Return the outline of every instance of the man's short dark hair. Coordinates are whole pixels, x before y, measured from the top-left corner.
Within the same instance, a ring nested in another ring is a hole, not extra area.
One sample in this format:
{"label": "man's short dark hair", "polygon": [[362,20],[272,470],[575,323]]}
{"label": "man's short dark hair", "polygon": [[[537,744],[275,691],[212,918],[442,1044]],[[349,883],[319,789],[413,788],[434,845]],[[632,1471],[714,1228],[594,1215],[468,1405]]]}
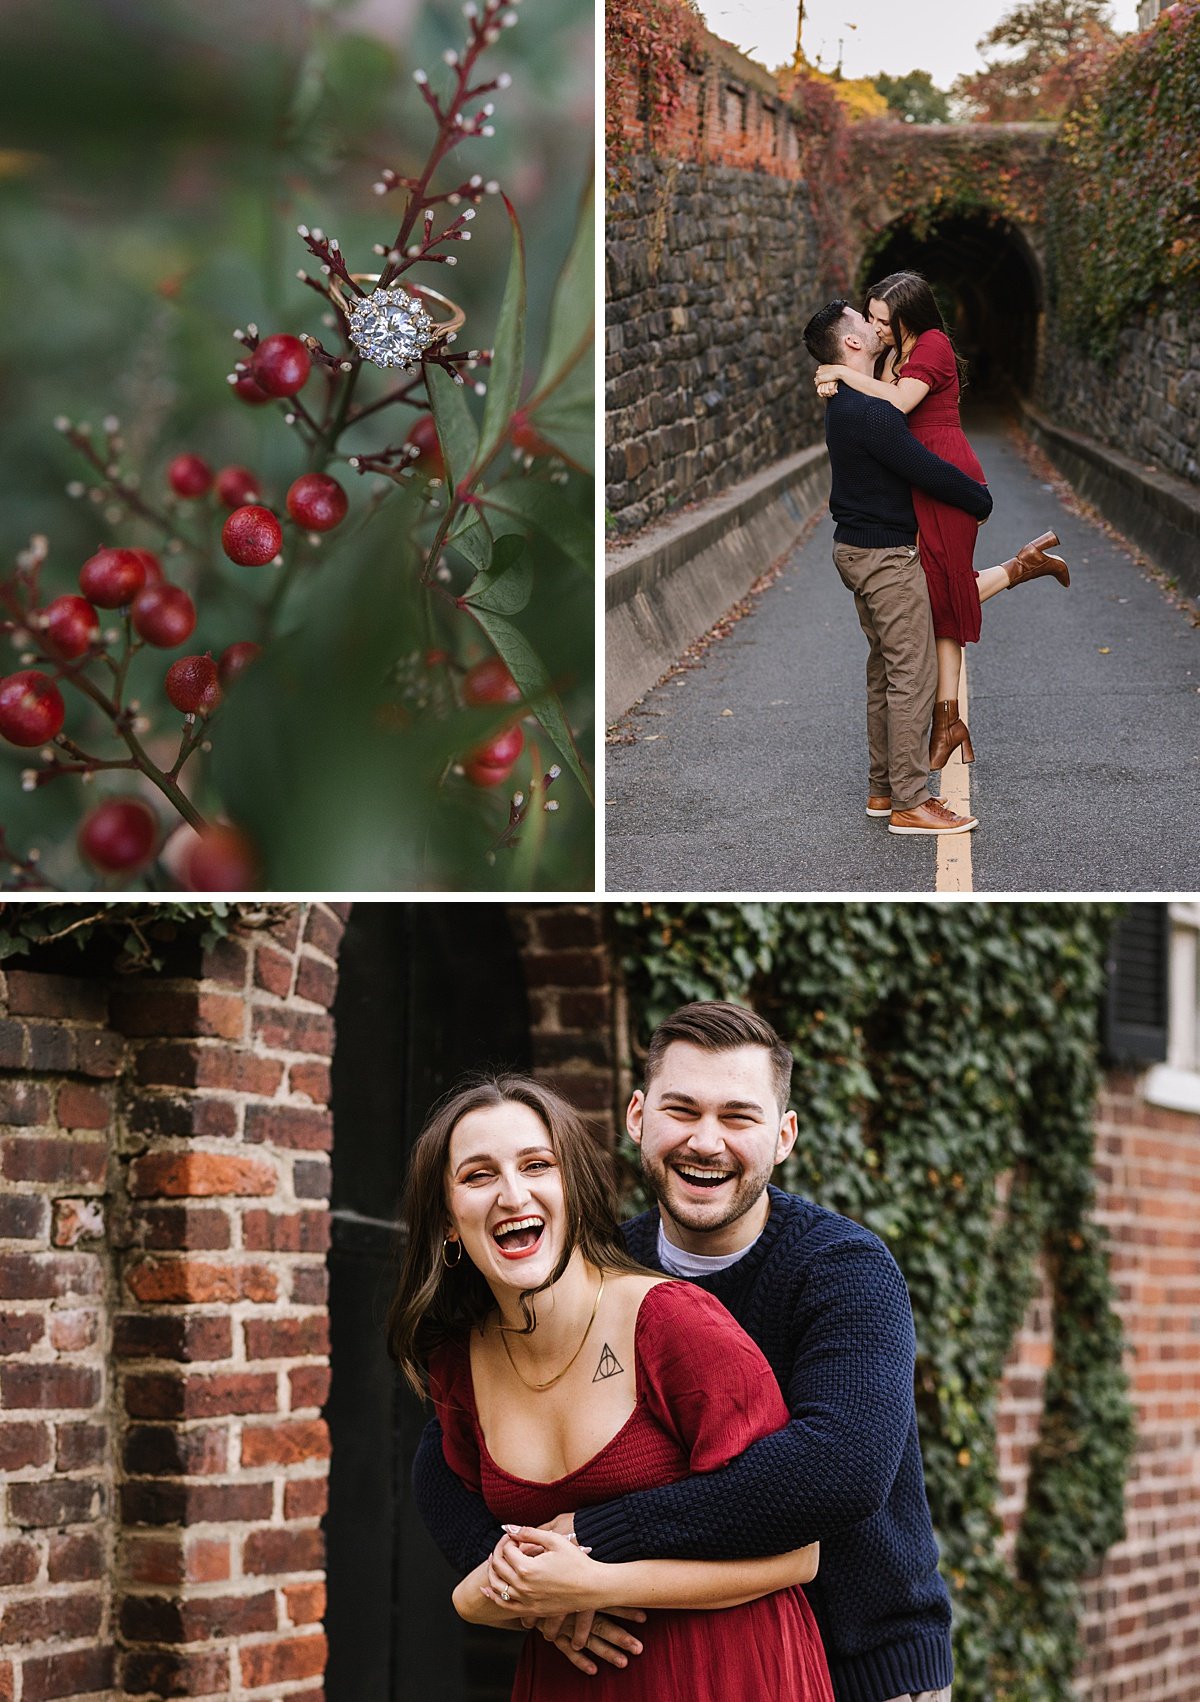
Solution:
{"label": "man's short dark hair", "polygon": [[791,1052],[768,1022],[747,1008],[725,1001],[699,1001],[684,1005],[661,1022],[652,1034],[647,1051],[644,1075],[647,1090],[661,1065],[667,1048],[676,1041],[682,1041],[711,1052],[723,1052],[747,1045],[760,1046],[769,1052],[773,1085],[781,1114],[788,1106],[793,1060]]}
{"label": "man's short dark hair", "polygon": [[850,305],[849,301],[839,298],[832,301],[818,311],[810,320],[804,329],[803,340],[809,352],[819,364],[838,364],[843,356],[842,335],[839,331],[840,324]]}

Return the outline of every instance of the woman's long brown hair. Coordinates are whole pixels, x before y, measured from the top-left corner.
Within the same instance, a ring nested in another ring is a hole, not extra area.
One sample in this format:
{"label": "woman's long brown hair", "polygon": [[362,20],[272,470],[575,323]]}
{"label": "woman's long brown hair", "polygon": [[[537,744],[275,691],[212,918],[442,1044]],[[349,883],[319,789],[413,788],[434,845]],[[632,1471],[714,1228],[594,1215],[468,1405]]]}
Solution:
{"label": "woman's long brown hair", "polygon": [[465,1253],[449,1268],[442,1257],[447,1223],[447,1171],[451,1137],[460,1120],[473,1110],[516,1102],[533,1111],[545,1127],[562,1171],[567,1230],[561,1255],[547,1281],[520,1294],[526,1334],[536,1325],[530,1299],[559,1281],[577,1247],[596,1268],[636,1272],[642,1269],[627,1251],[619,1229],[616,1189],[610,1161],[567,1100],[542,1083],[516,1074],[480,1078],[454,1090],[434,1107],[410,1158],[404,1201],[407,1242],[387,1320],[387,1349],[419,1395],[425,1393],[425,1373],[431,1351],[442,1341],[463,1339],[495,1310],[496,1302],[487,1282]]}
{"label": "woman's long brown hair", "polygon": [[[948,337],[957,366],[960,390],[966,383],[967,362],[956,352],[930,284],[920,273],[901,271],[889,275],[877,283],[868,286],[864,294],[862,313],[869,319],[869,305],[872,300],[884,301],[889,309],[896,354],[894,372],[899,378],[903,341],[935,328]],[[887,353],[886,349],[877,361],[875,376],[881,376]]]}

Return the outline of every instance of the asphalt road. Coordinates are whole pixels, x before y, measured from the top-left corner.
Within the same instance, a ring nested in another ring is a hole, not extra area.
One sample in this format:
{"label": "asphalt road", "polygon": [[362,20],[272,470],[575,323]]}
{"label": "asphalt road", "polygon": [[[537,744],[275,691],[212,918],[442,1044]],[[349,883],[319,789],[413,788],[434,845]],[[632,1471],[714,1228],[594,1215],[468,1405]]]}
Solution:
{"label": "asphalt road", "polygon": [[[1068,591],[1046,578],[1007,590],[984,606],[982,640],[968,649],[969,720],[977,759],[970,772],[970,802],[981,824],[971,838],[972,891],[1042,893],[1200,890],[1200,628],[1100,527],[1071,513],[1027,467],[997,416],[981,415],[966,422],[996,500],[993,516],[981,533],[976,566],[1002,560],[1046,528],[1058,531],[1073,580]],[[938,881],[937,844],[888,834],[885,822],[866,818],[865,646],[853,605],[832,564],[832,523],[826,514],[752,611],[710,647],[701,661],[656,687],[622,725],[634,742],[609,746],[606,764],[606,884],[608,892],[934,892]]]}

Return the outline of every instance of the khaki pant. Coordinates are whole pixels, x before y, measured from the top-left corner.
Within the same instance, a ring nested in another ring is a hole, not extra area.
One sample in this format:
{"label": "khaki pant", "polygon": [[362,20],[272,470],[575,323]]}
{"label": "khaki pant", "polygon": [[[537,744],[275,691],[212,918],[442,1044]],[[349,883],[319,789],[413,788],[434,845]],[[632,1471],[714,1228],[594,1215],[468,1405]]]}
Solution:
{"label": "khaki pant", "polygon": [[893,810],[911,809],[929,797],[928,739],[937,682],[937,660],[928,592],[916,545],[866,549],[835,542],[833,556],[840,577],[854,595],[859,620],[870,647],[867,662],[867,728],[871,795],[891,797]]}

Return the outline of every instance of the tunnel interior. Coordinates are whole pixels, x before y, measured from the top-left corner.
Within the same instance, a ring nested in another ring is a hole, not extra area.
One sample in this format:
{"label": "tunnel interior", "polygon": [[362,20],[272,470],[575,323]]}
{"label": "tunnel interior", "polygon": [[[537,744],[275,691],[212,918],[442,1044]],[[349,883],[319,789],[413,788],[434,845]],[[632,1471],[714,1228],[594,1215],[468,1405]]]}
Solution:
{"label": "tunnel interior", "polygon": [[985,213],[953,212],[918,235],[909,221],[898,221],[887,228],[873,245],[859,273],[860,291],[894,271],[915,269],[930,281],[959,354],[968,361],[968,383],[963,403],[997,402],[1013,392],[1030,393],[1036,370],[1038,316],[1042,305],[1037,263],[1022,233],[1010,222]]}

